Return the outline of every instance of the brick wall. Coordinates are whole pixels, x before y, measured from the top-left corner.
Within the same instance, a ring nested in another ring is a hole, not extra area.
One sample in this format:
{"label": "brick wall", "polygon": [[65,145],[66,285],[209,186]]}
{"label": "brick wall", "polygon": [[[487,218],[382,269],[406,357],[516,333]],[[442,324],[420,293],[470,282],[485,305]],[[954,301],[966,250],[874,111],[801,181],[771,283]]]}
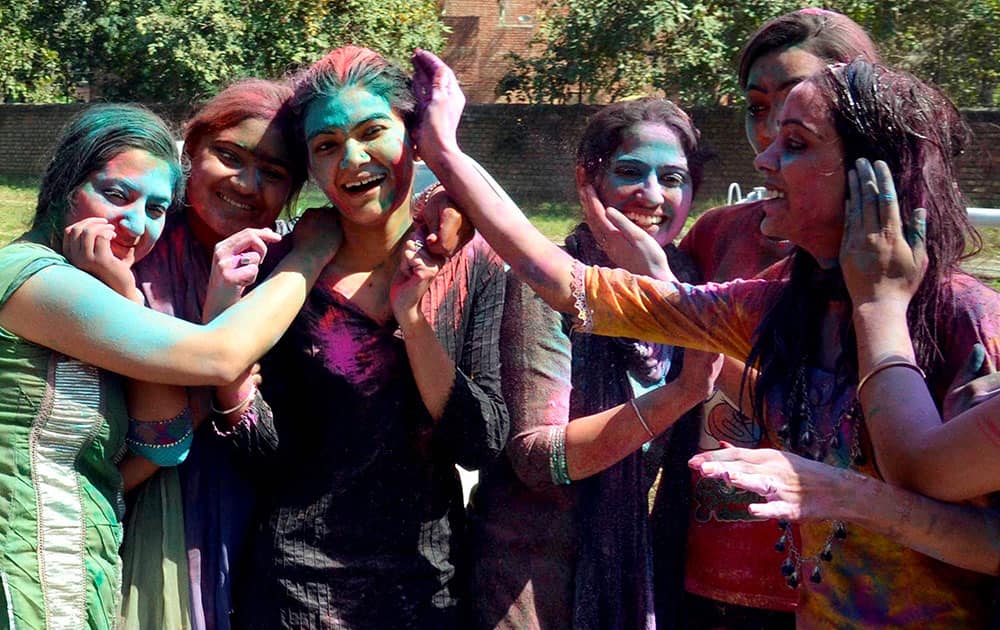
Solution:
{"label": "brick wall", "polygon": [[[460,131],[460,141],[467,152],[481,162],[517,201],[574,200],[573,156],[578,138],[588,116],[595,108],[591,106],[491,105],[468,105]],[[80,109],[83,105],[0,105],[0,175],[39,175],[65,121]],[[730,182],[738,181],[746,192],[761,179],[752,167],[752,153],[743,135],[742,111],[738,108],[692,109],[692,117],[701,130],[703,140],[720,156],[706,167],[700,198],[724,198]],[[976,135],[976,142],[961,160],[960,183],[971,205],[1000,207],[1000,110],[969,110],[965,113]],[[179,106],[154,106],[156,110],[171,120],[178,121],[187,113],[187,108]]]}
{"label": "brick wall", "polygon": [[[86,108],[87,104],[55,105],[40,105],[2,104],[0,108],[0,175],[39,175],[44,172],[47,162],[65,124],[78,112]],[[180,105],[152,105],[152,109],[176,125],[188,115],[190,107]]]}
{"label": "brick wall", "polygon": [[529,51],[529,44],[535,31],[535,19],[540,3],[536,0],[444,0],[442,20],[451,30],[442,57],[455,71],[470,103],[492,103],[497,100],[495,90],[498,83],[505,73],[509,63],[505,58],[508,53],[515,52],[524,55]]}

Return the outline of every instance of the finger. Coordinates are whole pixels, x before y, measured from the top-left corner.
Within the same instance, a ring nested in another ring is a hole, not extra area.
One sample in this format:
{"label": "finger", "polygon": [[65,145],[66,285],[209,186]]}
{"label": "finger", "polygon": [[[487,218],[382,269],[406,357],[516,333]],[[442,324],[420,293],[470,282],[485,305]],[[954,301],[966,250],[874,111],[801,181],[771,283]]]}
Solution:
{"label": "finger", "polygon": [[230,261],[229,265],[237,269],[240,269],[249,267],[256,268],[262,260],[262,256],[256,252],[251,250],[232,255],[229,259]]}
{"label": "finger", "polygon": [[608,207],[605,213],[610,224],[617,230],[626,236],[630,243],[636,244],[642,239],[649,236],[648,233],[630,220],[620,211],[613,207]]}
{"label": "finger", "polygon": [[595,189],[592,184],[586,184],[578,189],[578,194],[587,222],[595,233],[600,234],[609,234],[617,231],[616,227],[608,221],[605,207],[598,197]]}
{"label": "finger", "polygon": [[752,516],[763,519],[773,519],[793,521],[798,520],[800,512],[792,504],[785,501],[778,500],[766,503],[756,503],[748,505],[748,511]]}
{"label": "finger", "polygon": [[845,227],[844,240],[845,244],[857,239],[863,233],[864,227],[863,207],[861,200],[860,186],[856,169],[850,169],[847,174],[848,182],[848,197],[845,203]]}
{"label": "finger", "polygon": [[765,497],[765,498],[775,496],[776,490],[769,478],[755,474],[729,470],[728,473],[728,482],[733,486],[739,489],[755,493]]}
{"label": "finger", "polygon": [[906,230],[906,239],[913,253],[914,261],[921,265],[926,265],[927,258],[926,241],[926,227],[927,213],[926,209],[921,207],[915,209]]}
{"label": "finger", "polygon": [[879,212],[879,203],[878,199],[879,193],[878,185],[870,162],[864,158],[855,160],[861,194],[864,233],[869,234],[879,233],[882,227]]}
{"label": "finger", "polygon": [[896,191],[891,172],[887,164],[881,160],[877,160],[871,165],[877,188],[878,196],[879,222],[883,229],[894,231],[902,231],[902,224]]}

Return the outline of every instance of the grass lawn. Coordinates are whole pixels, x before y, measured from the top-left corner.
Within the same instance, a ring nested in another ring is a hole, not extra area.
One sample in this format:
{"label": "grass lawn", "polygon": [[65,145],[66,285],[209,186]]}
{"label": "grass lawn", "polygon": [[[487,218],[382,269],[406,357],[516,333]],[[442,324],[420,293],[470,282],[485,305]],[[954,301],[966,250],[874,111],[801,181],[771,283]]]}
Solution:
{"label": "grass lawn", "polygon": [[[27,227],[35,208],[37,192],[35,179],[0,177],[0,246],[19,236]],[[576,203],[541,203],[524,206],[524,210],[534,225],[548,237],[560,242],[580,220],[580,211]],[[966,263],[968,268],[1000,290],[1000,228],[980,229],[985,246],[980,254]],[[300,197],[297,205],[298,209],[324,205],[326,200],[322,193],[313,187],[307,186]],[[708,199],[698,204],[686,223],[685,230],[692,224],[697,215],[708,208],[723,204],[723,199]]]}

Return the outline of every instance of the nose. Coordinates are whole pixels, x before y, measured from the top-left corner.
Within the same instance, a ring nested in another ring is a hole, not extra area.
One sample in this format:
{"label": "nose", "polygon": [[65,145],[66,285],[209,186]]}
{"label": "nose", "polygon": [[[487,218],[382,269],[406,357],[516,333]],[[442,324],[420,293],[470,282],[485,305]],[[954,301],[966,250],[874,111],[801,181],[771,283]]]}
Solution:
{"label": "nose", "polygon": [[234,175],[233,180],[240,192],[250,195],[254,194],[259,189],[260,183],[260,172],[255,168],[251,166],[246,166],[237,170]]}
{"label": "nose", "polygon": [[343,168],[353,165],[363,164],[369,160],[365,145],[353,138],[348,138],[344,145],[344,151],[341,166]]}
{"label": "nose", "polygon": [[637,192],[644,204],[650,207],[657,207],[663,204],[665,200],[657,173],[651,172],[644,180],[641,187]]}
{"label": "nose", "polygon": [[120,236],[126,236],[136,240],[141,237],[145,230],[145,199],[139,199],[134,203],[127,207],[121,215],[117,223],[120,232],[125,232]]}
{"label": "nose", "polygon": [[768,114],[764,124],[758,127],[756,142],[758,151],[764,151],[772,144],[778,133],[778,117],[781,110],[780,103],[776,103],[768,109]]}
{"label": "nose", "polygon": [[763,173],[778,171],[778,165],[776,144],[772,143],[765,149],[754,157],[754,165],[757,170]]}

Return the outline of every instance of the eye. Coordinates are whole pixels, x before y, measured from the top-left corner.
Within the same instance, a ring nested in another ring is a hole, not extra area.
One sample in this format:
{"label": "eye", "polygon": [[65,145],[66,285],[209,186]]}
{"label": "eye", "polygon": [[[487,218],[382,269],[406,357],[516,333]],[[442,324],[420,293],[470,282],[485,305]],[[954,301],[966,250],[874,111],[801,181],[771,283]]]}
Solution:
{"label": "eye", "polygon": [[624,178],[632,179],[641,177],[641,173],[639,169],[633,166],[625,165],[618,165],[613,171],[615,175]]}
{"label": "eye", "polygon": [[677,188],[681,187],[685,184],[686,180],[685,174],[677,172],[672,173],[668,173],[661,175],[660,179],[661,185],[670,188]]}
{"label": "eye", "polygon": [[149,217],[155,220],[162,218],[167,212],[167,206],[160,204],[149,204],[146,208],[146,212]]}
{"label": "eye", "polygon": [[239,166],[241,162],[237,154],[230,150],[222,147],[216,147],[215,150],[217,157],[226,165],[235,167]]}
{"label": "eye", "polygon": [[768,108],[764,105],[750,102],[747,108],[747,113],[748,117],[752,118],[756,118]]}
{"label": "eye", "polygon": [[321,138],[314,141],[311,151],[314,154],[324,154],[333,151],[339,146],[339,142],[335,140],[327,138]]}
{"label": "eye", "polygon": [[369,139],[375,138],[379,136],[387,128],[383,125],[377,124],[372,124],[365,129],[363,135],[364,138]]}
{"label": "eye", "polygon": [[808,145],[798,137],[790,136],[783,139],[783,147],[790,152],[799,152],[805,149]]}
{"label": "eye", "polygon": [[128,200],[128,196],[123,189],[115,187],[107,188],[102,191],[102,194],[113,203],[118,205]]}
{"label": "eye", "polygon": [[289,175],[283,170],[271,168],[260,169],[265,179],[272,182],[282,182],[289,179]]}

